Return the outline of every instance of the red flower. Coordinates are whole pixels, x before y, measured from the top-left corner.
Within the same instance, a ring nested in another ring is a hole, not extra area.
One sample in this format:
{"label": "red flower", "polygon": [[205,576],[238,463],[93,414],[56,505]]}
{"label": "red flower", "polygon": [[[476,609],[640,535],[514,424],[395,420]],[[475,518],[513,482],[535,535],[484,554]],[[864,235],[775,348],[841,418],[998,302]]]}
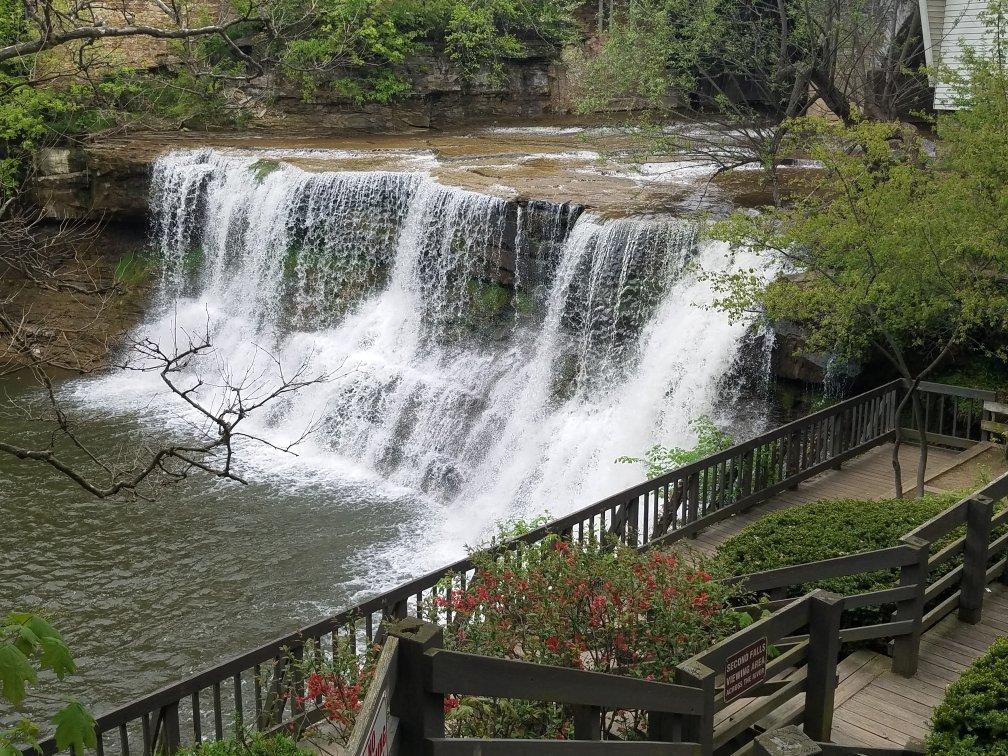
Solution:
{"label": "red flower", "polygon": [[557,652],[560,646],[560,641],[558,637],[553,635],[547,638],[546,638],[544,642],[547,648],[552,652]]}

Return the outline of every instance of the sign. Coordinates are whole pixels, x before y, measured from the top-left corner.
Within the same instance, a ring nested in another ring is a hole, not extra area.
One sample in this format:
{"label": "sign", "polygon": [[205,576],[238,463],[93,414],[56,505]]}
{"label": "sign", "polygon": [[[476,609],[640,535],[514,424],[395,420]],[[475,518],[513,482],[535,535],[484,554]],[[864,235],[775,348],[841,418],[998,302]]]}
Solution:
{"label": "sign", "polygon": [[764,637],[727,659],[725,665],[725,677],[724,698],[725,702],[729,702],[757,686],[765,679],[767,658],[768,640]]}
{"label": "sign", "polygon": [[388,756],[389,751],[388,732],[388,691],[383,691],[369,734],[365,741],[364,756]]}

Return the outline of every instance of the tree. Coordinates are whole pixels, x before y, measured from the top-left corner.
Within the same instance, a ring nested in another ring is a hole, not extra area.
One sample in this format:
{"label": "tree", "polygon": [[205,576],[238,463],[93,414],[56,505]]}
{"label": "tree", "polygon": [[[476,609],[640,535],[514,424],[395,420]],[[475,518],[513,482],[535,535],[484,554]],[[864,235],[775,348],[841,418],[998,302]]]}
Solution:
{"label": "tree", "polygon": [[651,126],[643,142],[648,152],[678,154],[712,163],[717,174],[753,166],[760,168],[776,205],[783,200],[779,168],[787,162],[786,140],[791,119],[804,115],[818,100],[845,123],[857,117],[859,109],[888,116],[906,107],[907,95],[920,80],[906,74],[907,68],[924,64],[915,3],[899,0],[870,3],[857,0],[703,0],[698,4],[674,0],[633,0],[612,14],[610,28],[601,32],[597,52],[571,55],[579,107],[587,112],[612,108],[627,100],[659,111],[647,119]]}
{"label": "tree", "polygon": [[[717,305],[733,315],[756,308],[770,319],[795,321],[806,329],[809,349],[821,349],[851,358],[876,353],[885,357],[909,388],[897,411],[911,406],[922,438],[915,491],[923,494],[928,449],[918,387],[953,351],[965,347],[1004,352],[995,337],[1008,326],[1008,222],[1006,184],[1008,173],[1008,77],[999,54],[987,58],[971,57],[969,75],[962,80],[961,111],[937,119],[938,142],[934,149],[909,128],[898,124],[859,121],[847,126],[812,118],[790,122],[790,148],[803,151],[822,164],[818,185],[805,197],[787,207],[767,208],[759,214],[737,214],[714,229],[718,236],[786,259],[792,271],[765,286],[750,272],[716,277],[721,296]],[[893,456],[896,492],[903,496],[898,434]]]}

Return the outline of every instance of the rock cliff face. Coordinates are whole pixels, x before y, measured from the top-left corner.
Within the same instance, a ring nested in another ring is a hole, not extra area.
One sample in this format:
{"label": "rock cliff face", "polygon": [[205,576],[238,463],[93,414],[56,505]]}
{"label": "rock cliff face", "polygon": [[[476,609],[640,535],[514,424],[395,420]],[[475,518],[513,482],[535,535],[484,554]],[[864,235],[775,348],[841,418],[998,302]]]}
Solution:
{"label": "rock cliff face", "polygon": [[360,105],[324,89],[315,93],[310,102],[305,102],[290,85],[271,76],[263,77],[245,91],[256,100],[273,100],[283,116],[309,121],[317,127],[372,132],[406,131],[412,129],[452,129],[476,122],[501,119],[534,118],[565,113],[569,110],[565,69],[556,59],[556,50],[547,46],[528,45],[526,56],[506,63],[499,78],[488,78],[474,82],[463,82],[455,69],[442,58],[427,56],[413,58],[405,66],[406,76],[413,84],[413,93],[390,104],[371,103]]}
{"label": "rock cliff face", "polygon": [[147,196],[149,184],[149,160],[147,156],[111,149],[47,148],[37,154],[35,160],[35,176],[29,187],[36,203],[51,220],[73,219],[111,220],[128,224],[147,224]]}

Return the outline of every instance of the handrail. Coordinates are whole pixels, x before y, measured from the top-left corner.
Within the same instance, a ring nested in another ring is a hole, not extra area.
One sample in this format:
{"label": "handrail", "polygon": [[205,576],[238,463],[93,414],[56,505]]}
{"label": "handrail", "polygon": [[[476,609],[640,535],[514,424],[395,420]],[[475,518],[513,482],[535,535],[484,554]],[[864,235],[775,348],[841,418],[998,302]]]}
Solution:
{"label": "handrail", "polygon": [[895,546],[890,548],[852,554],[809,563],[789,566],[730,578],[728,582],[739,585],[741,589],[747,592],[754,592],[770,590],[801,583],[806,583],[870,571],[898,568],[914,562],[916,558],[911,549],[904,546]]}
{"label": "handrail", "polygon": [[[556,534],[579,539],[611,535],[635,548],[647,548],[691,535],[721,519],[737,514],[785,489],[892,439],[897,429],[896,405],[905,387],[898,379],[762,434],[710,456],[631,487],[535,529],[505,544],[512,548]],[[117,730],[124,756],[129,756],[132,741],[153,746],[161,728],[178,728],[181,714],[190,717],[193,733],[211,725],[204,715],[202,697],[211,696],[214,736],[222,738],[223,724],[254,708],[257,718],[276,715],[287,701],[274,695],[277,711],[263,709],[262,697],[278,691],[286,654],[310,641],[324,643],[342,633],[352,638],[360,633],[370,641],[383,617],[402,617],[433,594],[446,576],[469,576],[476,567],[467,557],[238,655],[107,712],[96,718],[99,735]],[[976,390],[925,384],[919,390],[947,396],[975,398]],[[971,420],[963,440],[971,439],[980,423]],[[42,742],[43,754],[56,751],[52,738]],[[166,743],[177,743],[176,733],[169,733]],[[271,729],[280,722],[267,721]],[[229,704],[232,714],[223,712]]]}
{"label": "handrail", "polygon": [[436,649],[429,656],[427,690],[437,693],[543,701],[558,701],[566,704],[607,708],[639,709],[664,713],[695,715],[703,712],[703,696],[696,688],[600,672]]}

